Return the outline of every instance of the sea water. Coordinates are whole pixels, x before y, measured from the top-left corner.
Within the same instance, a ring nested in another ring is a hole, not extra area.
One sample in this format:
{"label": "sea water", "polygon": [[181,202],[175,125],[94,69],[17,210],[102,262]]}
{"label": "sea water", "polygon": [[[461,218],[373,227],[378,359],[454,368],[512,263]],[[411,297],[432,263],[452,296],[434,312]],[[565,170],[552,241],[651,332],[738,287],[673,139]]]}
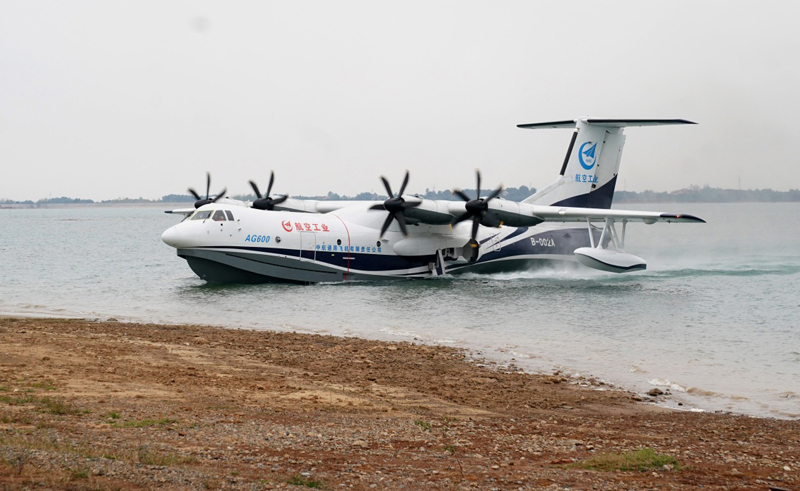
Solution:
{"label": "sea water", "polygon": [[435,343],[465,348],[490,360],[528,370],[594,377],[642,393],[656,386],[671,393],[670,403],[697,410],[718,410],[781,418],[800,418],[800,203],[784,204],[696,204],[628,205],[621,208],[691,213],[708,220],[707,224],[629,224],[626,250],[648,260],[647,271],[618,275],[591,270],[576,264],[555,264],[517,273],[389,282],[297,285],[208,285],[193,274],[184,260],[159,240],[161,232],[181,218],[152,207],[131,208],[0,209],[0,313],[94,318],[166,323],[198,323],[225,327],[322,333],[376,339]]}

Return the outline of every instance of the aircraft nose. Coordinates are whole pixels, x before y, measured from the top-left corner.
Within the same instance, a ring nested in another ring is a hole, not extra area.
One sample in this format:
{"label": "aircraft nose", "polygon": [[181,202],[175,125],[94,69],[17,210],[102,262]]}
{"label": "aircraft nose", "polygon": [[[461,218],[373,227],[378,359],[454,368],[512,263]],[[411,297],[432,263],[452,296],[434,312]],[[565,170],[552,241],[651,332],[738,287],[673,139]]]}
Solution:
{"label": "aircraft nose", "polygon": [[178,245],[180,233],[177,229],[179,227],[176,225],[164,231],[161,237],[162,241],[166,244],[172,247],[178,248]]}

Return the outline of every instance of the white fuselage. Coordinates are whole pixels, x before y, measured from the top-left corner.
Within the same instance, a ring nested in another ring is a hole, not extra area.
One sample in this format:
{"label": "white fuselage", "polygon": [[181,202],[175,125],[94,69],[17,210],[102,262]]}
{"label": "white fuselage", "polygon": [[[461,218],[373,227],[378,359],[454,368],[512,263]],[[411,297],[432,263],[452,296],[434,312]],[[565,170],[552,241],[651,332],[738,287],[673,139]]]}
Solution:
{"label": "white fuselage", "polygon": [[378,233],[387,213],[368,209],[374,202],[358,202],[327,213],[310,213],[258,210],[225,199],[225,202],[206,205],[163,233],[162,240],[177,250],[179,256],[184,257],[199,276],[210,281],[233,282],[285,281],[303,283],[371,279],[387,279],[438,276],[445,273],[485,268],[490,264],[504,268],[514,263],[517,267],[533,259],[575,260],[572,252],[575,248],[589,244],[587,228],[544,223],[530,228],[481,228],[476,239],[480,245],[477,261],[467,262],[464,249],[469,239],[471,222],[463,222],[452,228],[448,225],[411,224],[406,238],[393,223],[381,239]]}

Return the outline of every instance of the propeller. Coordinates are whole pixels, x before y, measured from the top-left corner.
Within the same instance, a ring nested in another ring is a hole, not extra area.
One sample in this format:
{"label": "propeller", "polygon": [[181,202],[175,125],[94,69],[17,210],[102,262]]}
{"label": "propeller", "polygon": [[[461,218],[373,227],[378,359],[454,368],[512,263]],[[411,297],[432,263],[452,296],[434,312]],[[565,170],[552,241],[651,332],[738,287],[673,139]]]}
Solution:
{"label": "propeller", "polygon": [[[451,227],[461,222],[471,218],[473,222],[472,226],[471,237],[468,245],[477,251],[478,245],[476,239],[479,225],[494,227],[499,227],[503,224],[499,219],[489,212],[488,205],[490,201],[498,196],[503,190],[502,184],[485,198],[481,198],[481,176],[480,171],[476,169],[477,187],[476,198],[472,199],[465,193],[461,190],[455,189],[451,192],[466,202],[465,209],[465,213],[455,218],[451,221]],[[477,257],[477,253],[472,255],[474,261]]]}
{"label": "propeller", "polygon": [[271,172],[270,178],[266,194],[262,198],[262,196],[255,182],[251,180],[249,182],[258,199],[255,200],[252,204],[252,208],[263,210],[273,210],[275,206],[287,200],[289,196],[285,195],[277,198],[272,198],[270,195],[274,180],[274,171]]}
{"label": "propeller", "polygon": [[387,179],[383,175],[381,178],[389,197],[381,204],[371,206],[369,210],[386,210],[388,214],[381,228],[380,235],[381,239],[393,220],[396,220],[403,234],[407,237],[408,233],[407,226],[405,217],[403,213],[405,209],[412,208],[419,206],[422,202],[406,202],[402,197],[409,180],[409,173],[407,170],[401,188],[395,197]]}
{"label": "propeller", "polygon": [[210,184],[211,180],[209,171],[207,174],[207,182],[206,197],[202,198],[194,189],[188,187],[188,191],[196,200],[194,207],[198,208],[204,205],[215,202],[224,196],[227,190],[225,188],[218,194],[213,198],[210,198]]}

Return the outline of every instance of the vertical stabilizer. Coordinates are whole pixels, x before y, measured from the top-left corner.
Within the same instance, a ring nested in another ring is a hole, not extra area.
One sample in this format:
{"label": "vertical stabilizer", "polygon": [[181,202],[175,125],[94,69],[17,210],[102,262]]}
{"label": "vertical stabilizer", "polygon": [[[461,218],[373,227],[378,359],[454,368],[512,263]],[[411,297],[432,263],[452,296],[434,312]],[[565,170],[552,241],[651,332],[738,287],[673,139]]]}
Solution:
{"label": "vertical stabilizer", "polygon": [[627,126],[646,126],[680,124],[695,124],[685,120],[623,120],[601,119],[581,119],[577,120],[517,125],[521,128],[532,129],[557,128],[574,128],[565,158],[562,164],[559,179],[522,202],[543,205],[610,209],[613,198],[625,139],[623,128]]}

